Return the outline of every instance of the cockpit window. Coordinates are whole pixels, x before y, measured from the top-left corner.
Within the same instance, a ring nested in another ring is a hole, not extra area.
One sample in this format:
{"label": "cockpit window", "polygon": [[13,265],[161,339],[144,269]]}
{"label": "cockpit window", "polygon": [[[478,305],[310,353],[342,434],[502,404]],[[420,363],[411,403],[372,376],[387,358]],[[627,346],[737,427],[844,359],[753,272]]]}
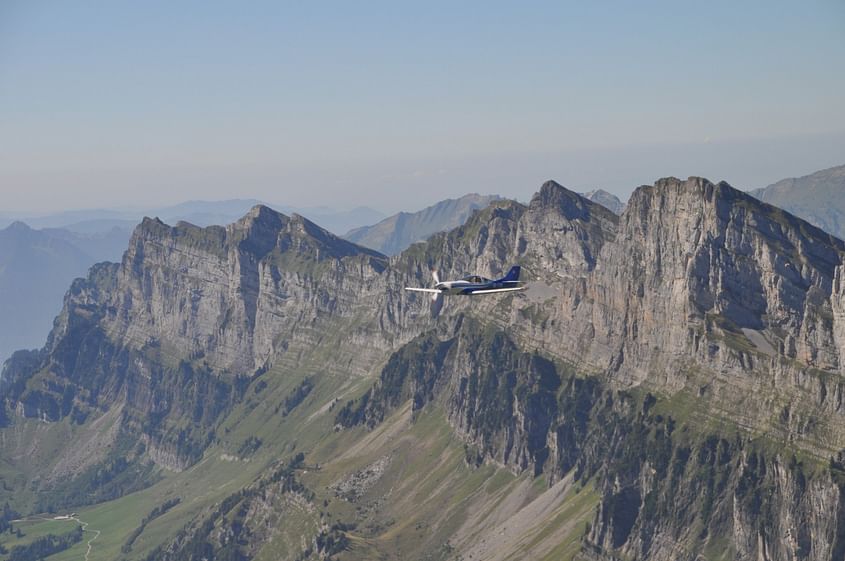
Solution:
{"label": "cockpit window", "polygon": [[475,283],[479,283],[490,282],[485,278],[478,275],[470,275],[465,277],[462,279],[468,282]]}

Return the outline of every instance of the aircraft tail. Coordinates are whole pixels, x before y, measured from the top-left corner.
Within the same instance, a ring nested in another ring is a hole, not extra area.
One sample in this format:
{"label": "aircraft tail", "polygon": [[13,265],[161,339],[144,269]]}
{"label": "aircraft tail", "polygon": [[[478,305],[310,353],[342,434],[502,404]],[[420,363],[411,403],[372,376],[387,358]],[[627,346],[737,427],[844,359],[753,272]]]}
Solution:
{"label": "aircraft tail", "polygon": [[521,267],[517,265],[511,268],[505,277],[502,278],[501,281],[518,281],[520,275]]}

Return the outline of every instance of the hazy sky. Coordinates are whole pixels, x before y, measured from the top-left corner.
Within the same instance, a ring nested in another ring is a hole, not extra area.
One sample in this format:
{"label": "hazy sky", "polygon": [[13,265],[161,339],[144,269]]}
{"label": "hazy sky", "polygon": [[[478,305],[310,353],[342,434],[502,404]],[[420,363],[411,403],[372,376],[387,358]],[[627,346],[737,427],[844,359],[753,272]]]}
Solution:
{"label": "hazy sky", "polygon": [[474,190],[526,199],[549,177],[579,191],[600,187],[622,194],[664,175],[702,175],[750,188],[845,162],[845,3],[841,0],[767,1],[436,2],[346,2],[0,1],[0,211],[167,204],[189,199],[255,198],[286,205],[373,206],[387,211],[415,208]]}

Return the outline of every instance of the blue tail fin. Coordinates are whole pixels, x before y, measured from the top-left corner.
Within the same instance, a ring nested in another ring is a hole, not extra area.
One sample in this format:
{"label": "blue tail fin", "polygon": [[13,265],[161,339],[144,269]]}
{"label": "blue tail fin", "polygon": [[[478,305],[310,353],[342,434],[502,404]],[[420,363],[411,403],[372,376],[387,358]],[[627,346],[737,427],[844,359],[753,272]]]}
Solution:
{"label": "blue tail fin", "polygon": [[521,271],[521,267],[517,265],[512,267],[509,271],[506,276],[499,280],[503,281],[518,281]]}

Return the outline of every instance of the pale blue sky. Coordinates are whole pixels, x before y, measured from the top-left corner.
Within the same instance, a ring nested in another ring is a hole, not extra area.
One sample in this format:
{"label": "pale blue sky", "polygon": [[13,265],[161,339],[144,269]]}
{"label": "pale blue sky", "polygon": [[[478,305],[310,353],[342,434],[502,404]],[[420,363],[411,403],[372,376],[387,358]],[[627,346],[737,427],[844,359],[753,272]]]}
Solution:
{"label": "pale blue sky", "polygon": [[387,211],[416,207],[470,191],[493,192],[525,199],[548,177],[580,191],[600,186],[622,195],[663,175],[704,175],[749,188],[845,162],[845,3],[840,0],[709,2],[278,2],[66,1],[0,0],[0,191],[3,211],[164,204],[190,199],[255,198],[288,205],[375,206]]}

